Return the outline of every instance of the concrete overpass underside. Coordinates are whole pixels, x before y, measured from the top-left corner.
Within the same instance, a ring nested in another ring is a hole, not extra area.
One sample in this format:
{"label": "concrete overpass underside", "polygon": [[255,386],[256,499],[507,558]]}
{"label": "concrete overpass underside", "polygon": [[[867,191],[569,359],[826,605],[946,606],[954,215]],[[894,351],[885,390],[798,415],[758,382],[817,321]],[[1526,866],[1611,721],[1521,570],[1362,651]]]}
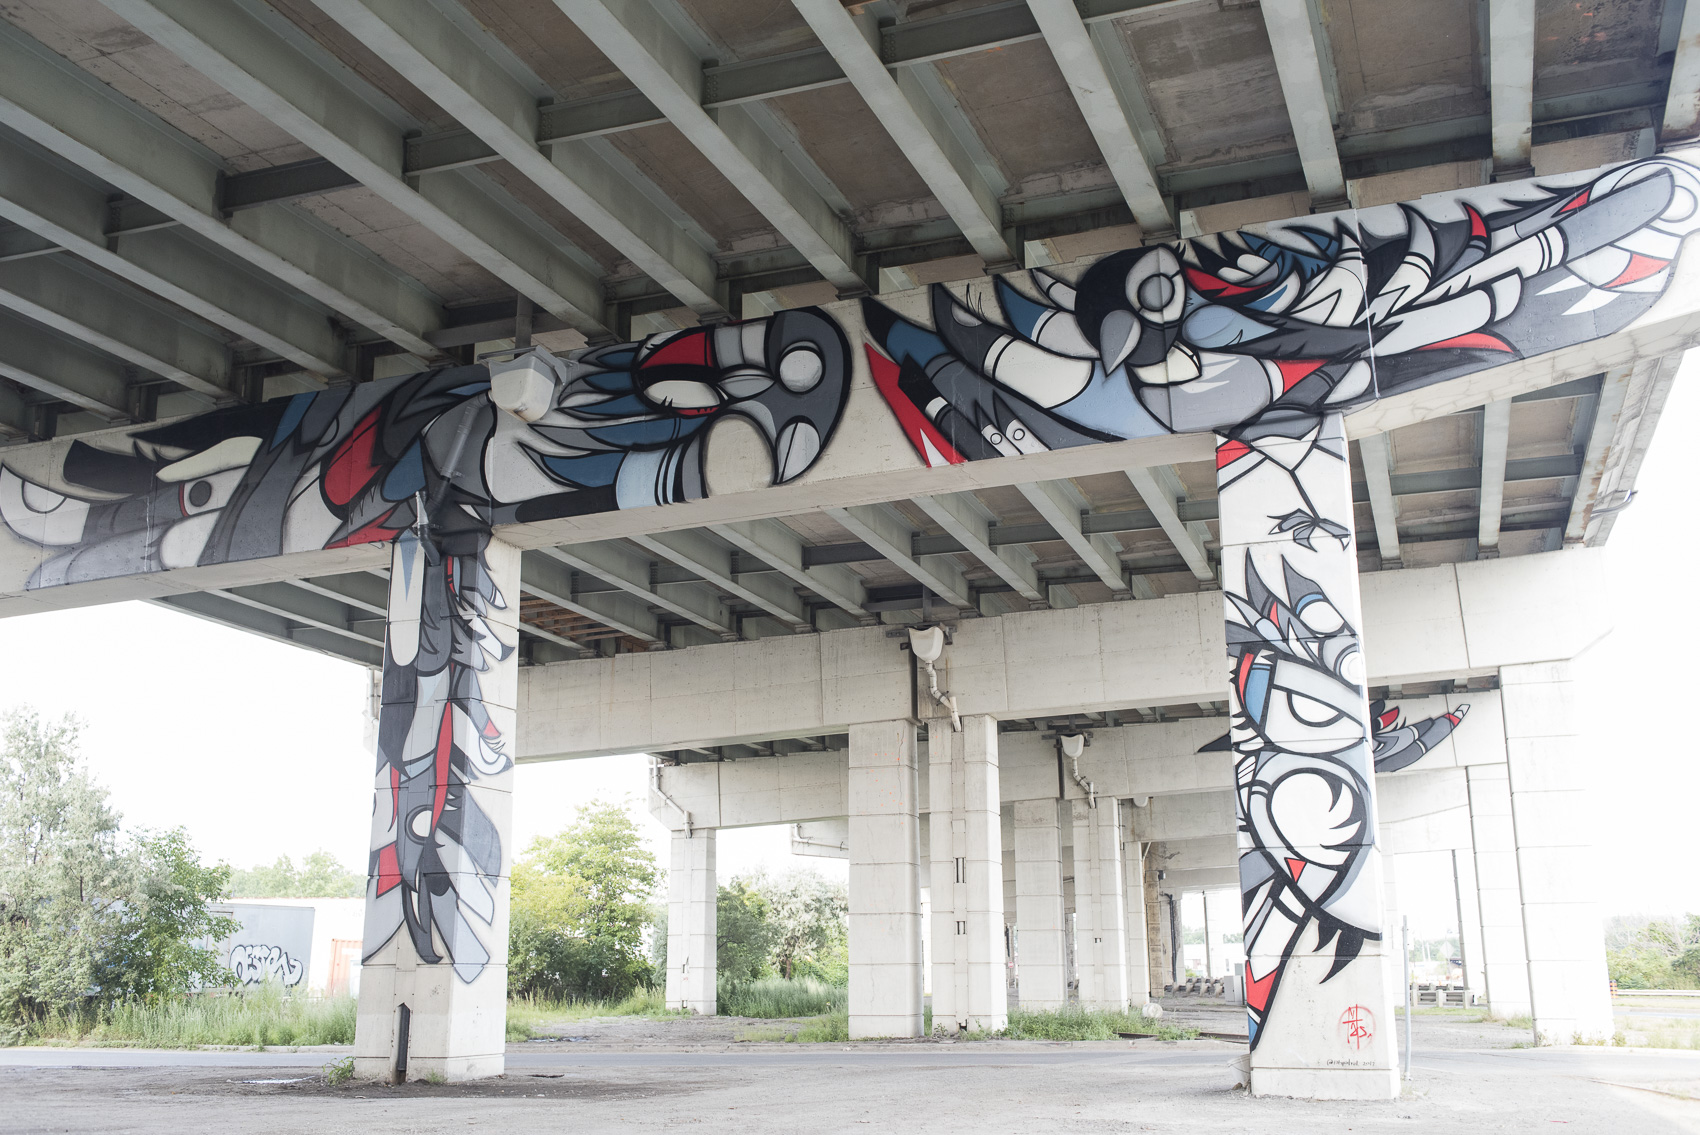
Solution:
{"label": "concrete overpass underside", "polygon": [[481,1076],[501,1071],[510,795],[532,761],[650,753],[653,810],[671,829],[668,1002],[714,1012],[714,833],[722,827],[792,824],[796,847],[850,859],[852,1035],[916,1035],[928,986],[937,1028],[999,1028],[1012,982],[1023,1005],[1139,1006],[1173,974],[1171,895],[1226,886],[1243,892],[1254,1092],[1354,1099],[1392,1096],[1397,855],[1454,852],[1470,988],[1550,1041],[1610,1034],[1602,949],[1591,905],[1569,662],[1603,635],[1600,559],[1700,319],[1700,262],[1680,248],[1700,219],[1700,180],[1685,150],[1700,130],[1700,11],[1679,0],[1431,0],[888,0],[750,5],[699,0],[225,0],[18,0],[0,18],[0,616],[139,598],[372,669],[380,749],[358,1053],[362,1074]]}

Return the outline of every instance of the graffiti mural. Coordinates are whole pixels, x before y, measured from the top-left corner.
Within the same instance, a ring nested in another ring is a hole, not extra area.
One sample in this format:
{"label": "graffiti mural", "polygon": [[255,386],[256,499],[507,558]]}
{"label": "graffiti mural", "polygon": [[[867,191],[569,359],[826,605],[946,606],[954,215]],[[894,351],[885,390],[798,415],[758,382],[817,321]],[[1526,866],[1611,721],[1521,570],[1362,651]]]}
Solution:
{"label": "graffiti mural", "polygon": [[485,700],[480,678],[511,657],[515,647],[493,621],[510,603],[491,575],[484,546],[456,556],[432,535],[406,531],[393,544],[389,612],[378,726],[376,795],[366,910],[365,957],[369,960],[404,927],[421,962],[451,961],[461,979],[473,982],[493,955],[474,924],[493,925],[503,858],[501,835],[473,788],[511,769],[506,738]]}
{"label": "graffiti mural", "polygon": [[306,969],[302,962],[294,958],[279,946],[267,945],[238,944],[231,947],[227,961],[236,982],[245,985],[256,985],[271,981],[287,986],[297,986],[305,979]]}
{"label": "graffiti mural", "polygon": [[1700,227],[1700,181],[1693,167],[1662,157],[1619,167],[1585,184],[1550,190],[1532,182],[1452,195],[1437,202],[1354,211],[1110,254],[1070,283],[1043,269],[1029,272],[1033,295],[998,277],[991,288],[997,315],[937,284],[929,290],[930,327],[905,318],[875,299],[862,302],[872,376],[922,461],[931,466],[1169,433],[1216,432],[1246,442],[1265,436],[1300,437],[1320,415],[1616,332],[1647,310],[1665,289],[1682,237]]}
{"label": "graffiti mural", "polygon": [[[933,466],[1170,433],[1215,433],[1223,563],[1246,859],[1247,940],[1263,1014],[1301,937],[1324,933],[1338,973],[1378,931],[1358,864],[1373,841],[1372,769],[1409,765],[1458,723],[1373,718],[1363,694],[1343,413],[1382,398],[1622,330],[1665,292],[1682,239],[1700,226],[1700,179],[1689,165],[1657,157],[1580,179],[1510,184],[1113,253],[1071,278],[1048,270],[994,282],[986,294],[933,287],[923,313],[863,300],[859,328],[870,381],[922,465]],[[708,456],[718,421],[736,417],[760,440],[772,485],[805,479],[836,441],[858,361],[845,328],[823,309],[805,308],[740,323],[678,331],[558,357],[540,348],[503,363],[448,368],[229,409],[62,445],[46,475],[0,464],[0,521],[44,551],[27,584],[39,588],[372,543],[394,545],[371,867],[368,954],[405,928],[421,959],[447,959],[470,981],[493,954],[475,926],[492,924],[502,836],[477,794],[509,769],[508,742],[483,685],[514,662],[499,625],[519,600],[489,561],[492,532],[503,525],[699,500],[709,494]]]}

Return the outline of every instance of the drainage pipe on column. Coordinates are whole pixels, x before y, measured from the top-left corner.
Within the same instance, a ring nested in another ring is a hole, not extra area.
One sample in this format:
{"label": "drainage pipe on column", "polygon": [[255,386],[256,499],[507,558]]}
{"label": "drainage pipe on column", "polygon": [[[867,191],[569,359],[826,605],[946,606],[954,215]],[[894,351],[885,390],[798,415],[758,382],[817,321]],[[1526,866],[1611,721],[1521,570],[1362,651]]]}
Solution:
{"label": "drainage pipe on column", "polygon": [[928,693],[934,702],[949,711],[953,732],[962,732],[962,727],[955,698],[940,689],[935,664],[942,654],[946,641],[944,629],[936,625],[923,625],[908,628],[909,641],[912,655],[925,670],[928,680]]}

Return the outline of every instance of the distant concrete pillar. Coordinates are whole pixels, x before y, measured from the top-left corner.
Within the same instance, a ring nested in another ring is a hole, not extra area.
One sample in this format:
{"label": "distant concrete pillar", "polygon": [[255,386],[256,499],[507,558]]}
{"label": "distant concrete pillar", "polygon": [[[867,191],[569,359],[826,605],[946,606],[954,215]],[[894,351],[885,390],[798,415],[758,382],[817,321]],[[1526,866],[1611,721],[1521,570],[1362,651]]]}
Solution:
{"label": "distant concrete pillar", "polygon": [[1122,877],[1125,890],[1124,903],[1127,979],[1127,997],[1132,1006],[1143,1006],[1150,998],[1150,981],[1147,916],[1144,882],[1143,843],[1132,839],[1130,829],[1123,843]]}
{"label": "distant concrete pillar", "polygon": [[1486,986],[1483,965],[1481,911],[1473,846],[1454,850],[1451,855],[1455,884],[1455,902],[1459,926],[1464,985],[1470,993],[1485,997]]}
{"label": "distant concrete pillar", "polygon": [[1003,927],[1003,875],[996,721],[987,715],[963,716],[961,732],[955,732],[949,719],[928,722],[931,865],[932,874],[933,1016],[934,1029],[996,1031],[1007,1025]]}
{"label": "distant concrete pillar", "polygon": [[1534,1028],[1541,1044],[1609,1040],[1614,1030],[1599,908],[1600,873],[1595,864],[1588,782],[1571,714],[1579,701],[1568,661],[1501,667],[1500,676],[1512,806]]}
{"label": "distant concrete pillar", "polygon": [[1484,977],[1484,991],[1493,1015],[1504,1018],[1529,1015],[1531,1008],[1515,830],[1513,824],[1508,765],[1502,764],[1467,765],[1467,777],[1482,944],[1481,961]]}
{"label": "distant concrete pillar", "polygon": [[503,1074],[505,1064],[509,879],[516,712],[520,550],[493,538],[482,550],[452,552],[408,530],[393,545],[377,740],[377,775],[355,1048],[355,1074],[363,1078],[462,1080]]}
{"label": "distant concrete pillar", "polygon": [[914,1037],[922,1035],[923,1020],[917,747],[915,726],[905,720],[852,725],[848,766],[849,846],[849,1034],[853,1039],[877,1037]]}
{"label": "distant concrete pillar", "polygon": [[[1375,793],[1349,451],[1341,413],[1291,420],[1245,435],[1217,438],[1221,580],[1226,626],[1231,751],[1234,757],[1250,1044],[1250,1088],[1253,1094],[1345,1099],[1395,1099],[1401,1090],[1395,1061],[1393,999],[1382,958],[1398,933],[1385,917],[1376,829]],[[1371,382],[1369,367],[1355,364],[1350,382]]]}
{"label": "distant concrete pillar", "polygon": [[668,946],[665,995],[667,1008],[705,1015],[717,1014],[717,832],[713,829],[698,829],[692,832],[676,831],[672,835],[668,895]]}
{"label": "distant concrete pillar", "polygon": [[1080,1005],[1091,1008],[1124,1009],[1128,1004],[1125,931],[1124,892],[1122,877],[1120,806],[1115,799],[1099,798],[1095,807],[1087,800],[1073,800],[1076,918],[1075,931]]}
{"label": "distant concrete pillar", "polygon": [[1029,1009],[1056,1009],[1067,1003],[1067,969],[1058,799],[1048,798],[1014,803],[1015,824],[1017,965],[1020,1006]]}

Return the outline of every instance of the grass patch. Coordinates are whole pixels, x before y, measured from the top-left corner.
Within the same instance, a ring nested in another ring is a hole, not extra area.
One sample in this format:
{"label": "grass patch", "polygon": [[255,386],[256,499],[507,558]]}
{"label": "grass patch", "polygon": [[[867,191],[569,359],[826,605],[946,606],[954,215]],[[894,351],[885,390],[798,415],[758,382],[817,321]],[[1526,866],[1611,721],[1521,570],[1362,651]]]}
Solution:
{"label": "grass patch", "polygon": [[31,1029],[29,1042],[172,1048],[218,1045],[251,1047],[353,1044],[357,1006],[354,998],[315,998],[287,996],[275,985],[228,995],[199,995],[154,1006],[123,1002],[99,1014],[52,1017]]}
{"label": "grass patch", "polygon": [[1166,1024],[1148,1019],[1136,1012],[1092,1010],[1071,1006],[1055,1010],[1010,1009],[1008,1027],[996,1034],[969,1034],[973,1036],[990,1036],[1011,1039],[1072,1041],[1093,1040],[1116,1040],[1120,1033],[1134,1033],[1166,1040],[1194,1039],[1198,1036],[1197,1029]]}
{"label": "grass patch", "polygon": [[507,1007],[506,1030],[508,1042],[524,1041],[536,1036],[543,1026],[597,1017],[621,1016],[668,1017],[687,1016],[687,1011],[667,1009],[663,988],[640,988],[624,998],[616,1001],[588,1000],[551,1000],[528,997],[510,999]]}
{"label": "grass patch", "polygon": [[812,1017],[847,1012],[847,987],[829,984],[812,978],[791,979],[767,977],[747,982],[735,982],[723,979],[718,983],[717,1008],[721,1015],[770,1019]]}
{"label": "grass patch", "polygon": [[1700,1020],[1689,1018],[1664,1018],[1640,1014],[1630,1015],[1619,1013],[1615,1020],[1624,1044],[1639,1047],[1691,1050],[1700,1049]]}

